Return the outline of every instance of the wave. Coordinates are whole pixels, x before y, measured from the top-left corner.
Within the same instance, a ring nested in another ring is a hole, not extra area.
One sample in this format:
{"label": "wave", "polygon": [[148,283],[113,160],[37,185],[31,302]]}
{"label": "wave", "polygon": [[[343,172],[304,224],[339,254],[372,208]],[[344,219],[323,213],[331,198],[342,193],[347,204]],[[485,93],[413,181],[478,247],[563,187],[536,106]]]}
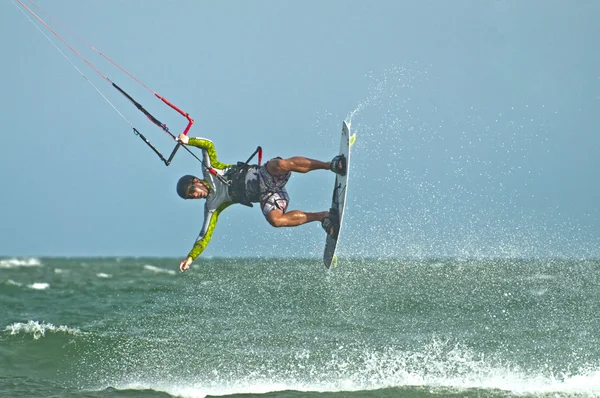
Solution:
{"label": "wave", "polygon": [[32,257],[33,258],[20,259],[16,258],[4,259],[0,259],[0,269],[4,269],[24,267],[38,267],[42,265],[38,258]]}
{"label": "wave", "polygon": [[49,288],[51,286],[47,283],[41,282],[36,282],[26,286],[29,288],[35,290],[45,290]]}
{"label": "wave", "polygon": [[[87,390],[99,392],[114,389],[122,392],[129,390],[167,393],[172,396],[194,398],[243,394],[266,394],[275,393],[292,397],[322,393],[327,396],[393,396],[484,396],[571,395],[600,397],[600,368],[596,362],[568,369],[552,369],[543,363],[533,366],[525,367],[511,360],[484,355],[462,345],[435,340],[417,349],[405,350],[395,347],[377,349],[360,343],[339,345],[329,352],[304,350],[273,356],[249,347],[229,357],[225,351],[204,356],[195,346],[184,343],[183,352],[172,352],[173,341],[155,338],[131,340],[120,333],[85,333],[76,328],[35,321],[8,325],[5,330],[11,336],[22,334],[47,343],[26,344],[28,358],[47,358],[49,350],[68,358],[69,368],[63,369],[63,374],[75,372],[73,381]],[[75,344],[66,344],[65,338],[80,337]],[[23,351],[14,351],[14,358],[23,357]],[[14,342],[6,341],[6,347],[17,347]]]}
{"label": "wave", "polygon": [[[391,348],[380,352],[358,347],[341,347],[327,358],[322,358],[319,353],[299,352],[288,358],[271,361],[267,357],[253,359],[254,364],[246,363],[242,360],[237,363],[214,363],[201,369],[182,358],[176,359],[177,367],[166,366],[163,356],[160,364],[155,364],[161,371],[156,373],[150,368],[132,375],[131,368],[122,368],[120,374],[111,380],[105,379],[103,389],[108,386],[123,390],[151,390],[164,392],[174,396],[197,398],[210,395],[261,394],[288,391],[329,393],[374,391],[388,389],[400,389],[409,392],[424,389],[432,393],[465,392],[479,391],[501,395],[535,395],[546,394],[600,396],[600,370],[596,364],[568,372],[557,370],[553,372],[543,365],[537,369],[525,369],[511,362],[498,360],[477,354],[463,346],[434,341],[419,351],[401,351]],[[187,363],[182,372],[181,363]]]}
{"label": "wave", "polygon": [[149,271],[151,271],[155,273],[163,273],[171,275],[176,275],[176,272],[173,270],[169,270],[158,267],[151,265],[144,265],[144,267],[143,268]]}
{"label": "wave", "polygon": [[[471,386],[476,383],[466,382],[461,385],[453,385],[449,383],[437,384],[414,384],[407,382],[400,385],[383,385],[378,388],[367,387],[363,389],[346,380],[324,384],[305,383],[301,381],[277,381],[260,379],[252,380],[239,380],[219,385],[209,382],[194,382],[190,383],[180,382],[158,382],[141,383],[137,382],[118,385],[114,388],[120,391],[132,390],[137,391],[150,391],[167,393],[172,396],[188,398],[203,398],[209,396],[238,396],[257,395],[288,392],[290,397],[304,396],[304,394],[313,393],[326,398],[330,392],[336,397],[345,396],[352,397],[355,392],[361,397],[371,396],[375,397],[388,396],[477,396],[561,396],[599,397],[598,385],[600,378],[600,372],[594,374],[574,376],[561,381],[530,378],[525,386],[514,384],[509,388],[495,386],[495,384],[505,385],[512,383],[517,383],[523,380],[511,378],[500,380],[502,376],[498,375],[497,383],[490,380],[486,386]],[[389,395],[375,394],[386,390],[389,391]]]}
{"label": "wave", "polygon": [[[26,286],[27,288],[35,290],[46,290],[50,288],[50,284],[45,282],[33,282],[35,283],[27,284]],[[20,282],[10,279],[3,281],[3,283],[9,286],[11,286],[22,287],[24,284]]]}
{"label": "wave", "polygon": [[71,328],[64,325],[58,326],[48,323],[42,323],[31,320],[26,323],[17,322],[10,325],[5,328],[5,331],[9,332],[10,335],[29,334],[36,340],[37,340],[45,336],[47,332],[56,334],[60,333],[75,336],[81,334],[80,330],[76,328]]}

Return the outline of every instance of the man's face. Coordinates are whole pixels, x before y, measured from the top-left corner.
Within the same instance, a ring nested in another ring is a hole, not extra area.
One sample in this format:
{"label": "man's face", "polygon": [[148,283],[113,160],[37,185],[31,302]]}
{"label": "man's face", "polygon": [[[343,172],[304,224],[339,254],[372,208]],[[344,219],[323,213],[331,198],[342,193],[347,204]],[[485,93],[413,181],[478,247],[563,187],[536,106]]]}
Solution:
{"label": "man's face", "polygon": [[187,198],[190,199],[200,199],[205,198],[209,195],[208,189],[202,181],[198,179],[194,179],[192,183],[189,187],[187,193]]}

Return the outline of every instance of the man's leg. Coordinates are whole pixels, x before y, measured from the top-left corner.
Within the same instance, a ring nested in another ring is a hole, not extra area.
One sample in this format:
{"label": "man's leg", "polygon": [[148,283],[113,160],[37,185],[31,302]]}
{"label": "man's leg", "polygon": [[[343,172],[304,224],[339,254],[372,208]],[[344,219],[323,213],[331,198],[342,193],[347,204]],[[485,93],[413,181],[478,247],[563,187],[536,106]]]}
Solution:
{"label": "man's leg", "polygon": [[282,175],[291,172],[306,173],[315,170],[330,170],[331,162],[324,162],[303,157],[297,156],[286,159],[272,159],[267,162],[266,167],[268,172],[273,175]]}
{"label": "man's leg", "polygon": [[292,227],[301,225],[307,223],[317,221],[321,222],[326,217],[329,215],[328,211],[312,213],[295,210],[285,213],[281,210],[275,209],[269,212],[265,217],[270,224],[275,227]]}

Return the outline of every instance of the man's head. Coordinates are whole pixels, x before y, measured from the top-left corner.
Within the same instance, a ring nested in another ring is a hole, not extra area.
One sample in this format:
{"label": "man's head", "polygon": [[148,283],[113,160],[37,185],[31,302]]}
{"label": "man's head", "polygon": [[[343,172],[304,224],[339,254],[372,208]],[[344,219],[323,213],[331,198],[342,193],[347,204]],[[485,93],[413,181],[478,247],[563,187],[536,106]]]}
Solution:
{"label": "man's head", "polygon": [[208,186],[205,181],[201,180],[193,175],[185,175],[179,179],[176,190],[179,196],[184,199],[200,199],[205,198],[209,195],[209,190]]}

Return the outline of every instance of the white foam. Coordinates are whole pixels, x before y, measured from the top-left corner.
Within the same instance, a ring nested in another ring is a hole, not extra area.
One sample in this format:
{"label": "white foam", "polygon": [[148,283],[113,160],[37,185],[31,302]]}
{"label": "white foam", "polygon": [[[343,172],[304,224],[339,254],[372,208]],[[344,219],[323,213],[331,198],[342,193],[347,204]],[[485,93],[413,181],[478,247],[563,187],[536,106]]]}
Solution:
{"label": "white foam", "polygon": [[169,270],[165,269],[150,265],[144,265],[144,269],[151,271],[155,273],[165,273],[171,275],[176,275],[176,272],[173,270]]}
{"label": "white foam", "polygon": [[110,274],[102,273],[98,273],[95,275],[99,278],[103,278],[105,279],[112,278],[112,275]]}
{"label": "white foam", "polygon": [[11,258],[9,259],[0,259],[0,269],[4,268],[4,269],[24,267],[38,267],[42,265],[39,259],[35,258],[17,259],[19,258]]}
{"label": "white foam", "polygon": [[17,335],[21,333],[25,334],[29,334],[33,335],[33,338],[37,340],[38,339],[45,336],[46,332],[59,333],[63,333],[67,334],[76,335],[80,333],[80,330],[68,327],[63,325],[58,327],[52,324],[40,323],[37,321],[30,321],[26,323],[19,323],[21,322],[14,323],[6,327],[4,330],[10,332],[10,335]]}
{"label": "white foam", "polygon": [[472,389],[500,390],[516,394],[581,394],[585,396],[600,396],[600,370],[597,366],[586,369],[575,369],[565,373],[554,374],[544,367],[536,370],[523,369],[516,365],[493,360],[459,345],[452,347],[446,343],[433,342],[418,352],[408,352],[391,349],[384,352],[377,352],[349,349],[353,353],[344,359],[343,352],[349,348],[340,349],[340,356],[335,355],[324,364],[311,363],[312,354],[299,355],[295,361],[291,361],[288,369],[272,369],[264,368],[255,372],[249,371],[246,376],[228,375],[221,371],[188,382],[151,380],[147,382],[133,381],[118,385],[118,389],[149,389],[165,392],[175,396],[194,398],[202,398],[208,395],[259,394],[289,390],[298,391],[328,392],[377,390],[385,388],[424,387],[433,391],[437,389],[462,391]]}
{"label": "white foam", "polygon": [[51,286],[47,283],[41,282],[37,282],[27,286],[29,288],[36,290],[45,290],[49,288]]}
{"label": "white foam", "polygon": [[[203,398],[207,396],[222,396],[242,394],[265,394],[273,392],[286,391],[321,391],[308,388],[304,385],[263,381],[250,382],[246,381],[240,381],[220,386],[209,383],[198,383],[198,385],[184,386],[180,386],[164,384],[154,384],[150,388],[155,391],[165,392],[174,396],[188,398]],[[130,389],[137,390],[149,389],[146,383],[131,383],[116,387],[119,389],[126,390]]]}

